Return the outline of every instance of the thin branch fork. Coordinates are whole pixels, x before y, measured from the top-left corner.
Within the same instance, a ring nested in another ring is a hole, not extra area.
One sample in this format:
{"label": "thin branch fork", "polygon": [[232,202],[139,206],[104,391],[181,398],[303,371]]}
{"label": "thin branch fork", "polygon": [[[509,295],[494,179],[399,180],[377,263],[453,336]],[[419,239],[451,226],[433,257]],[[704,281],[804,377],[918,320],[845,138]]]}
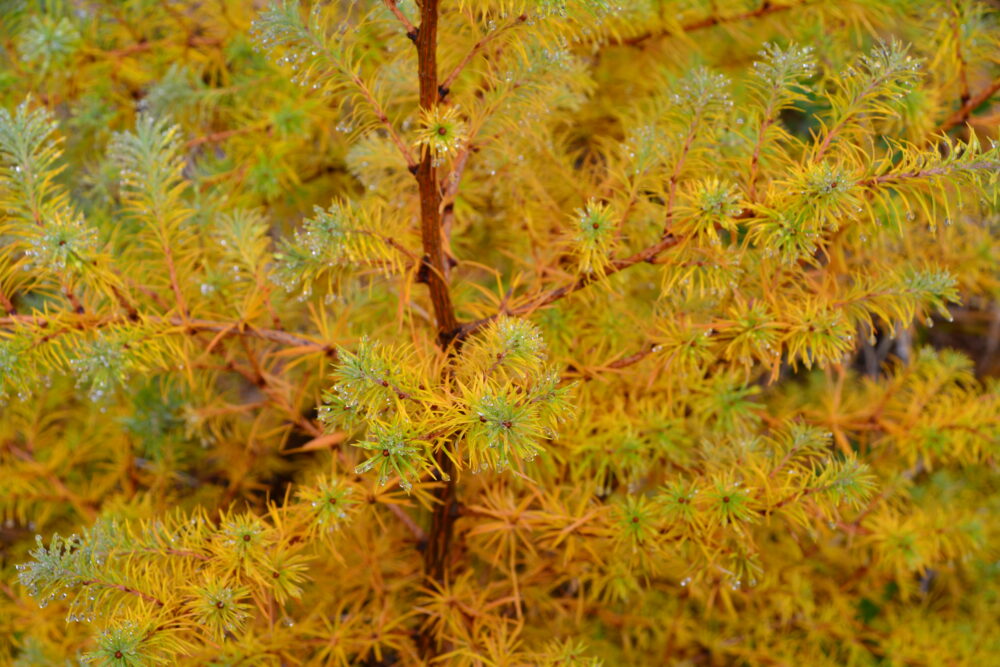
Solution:
{"label": "thin branch fork", "polygon": [[[604,275],[612,275],[637,264],[650,262],[663,252],[679,243],[680,239],[672,234],[667,233],[658,242],[626,258],[614,261]],[[593,273],[579,278],[570,284],[549,291],[528,305],[513,309],[509,312],[516,315],[525,314],[551,303],[588,286],[597,280]]]}
{"label": "thin branch fork", "polygon": [[419,30],[413,24],[402,12],[399,8],[397,0],[382,0],[385,5],[402,24],[406,32],[407,37],[414,41],[415,41]]}
{"label": "thin branch fork", "polygon": [[813,162],[820,163],[823,157],[833,144],[833,141],[838,138],[842,130],[847,126],[848,122],[854,119],[860,113],[856,105],[868,95],[876,89],[879,83],[886,80],[887,76],[883,73],[872,80],[872,82],[861,91],[852,97],[848,108],[851,112],[847,113],[827,131],[821,143],[819,143],[814,152],[811,159]]}
{"label": "thin branch fork", "polygon": [[464,57],[441,82],[438,89],[441,99],[445,98],[450,91],[450,88],[466,66],[470,63],[475,56],[485,48],[485,46],[505,32],[512,28],[525,22],[528,18],[526,14],[521,14],[512,21],[486,35],[477,41]]}

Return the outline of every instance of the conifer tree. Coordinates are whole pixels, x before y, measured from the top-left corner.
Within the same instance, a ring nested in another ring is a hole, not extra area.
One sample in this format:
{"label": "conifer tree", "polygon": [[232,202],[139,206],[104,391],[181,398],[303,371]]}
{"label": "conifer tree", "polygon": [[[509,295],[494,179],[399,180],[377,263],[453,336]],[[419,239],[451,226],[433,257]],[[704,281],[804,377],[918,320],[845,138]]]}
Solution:
{"label": "conifer tree", "polygon": [[985,665],[997,663],[1000,395],[995,363],[1000,327],[1000,163],[995,96],[1000,87],[1000,11],[987,0],[221,0],[0,0],[0,612],[0,663],[19,665],[666,665]]}

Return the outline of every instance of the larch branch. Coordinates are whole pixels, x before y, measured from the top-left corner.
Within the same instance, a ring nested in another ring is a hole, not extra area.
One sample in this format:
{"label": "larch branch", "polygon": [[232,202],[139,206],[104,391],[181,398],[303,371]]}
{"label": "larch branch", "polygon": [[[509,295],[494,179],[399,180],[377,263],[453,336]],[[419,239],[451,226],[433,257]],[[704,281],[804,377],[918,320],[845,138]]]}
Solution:
{"label": "larch branch", "polygon": [[[765,0],[759,8],[727,16],[712,15],[681,25],[681,31],[685,33],[694,32],[725,24],[736,23],[763,17],[813,4],[817,0],[805,0],[801,2],[786,4],[778,4]],[[669,34],[669,31],[650,31],[631,37],[612,40],[612,44],[635,46],[653,38]]]}
{"label": "larch branch", "polygon": [[[291,347],[303,347],[322,351],[329,355],[335,355],[336,348],[329,344],[284,331],[254,327],[244,323],[215,321],[195,319],[185,320],[179,317],[143,317],[139,320],[151,324],[178,328],[190,333],[207,332],[221,333],[225,337],[241,336],[261,339]],[[28,325],[43,329],[58,321],[54,318],[28,315],[11,315],[0,318],[0,327],[10,328]],[[65,332],[82,325],[85,329],[87,325],[101,327],[131,321],[126,315],[99,318],[89,318],[83,317],[67,323],[74,326],[65,328]]]}
{"label": "larch branch", "polygon": [[399,8],[397,0],[383,0],[385,5],[401,23],[405,30],[407,35],[411,40],[415,40],[417,35],[417,29]]}
{"label": "larch branch", "polygon": [[966,121],[970,116],[973,110],[988,100],[998,91],[1000,91],[1000,78],[996,78],[991,83],[978,93],[972,96],[957,110],[938,126],[935,134],[941,134]]}
{"label": "larch branch", "polygon": [[[586,274],[562,286],[548,290],[530,299],[526,304],[511,308],[504,308],[502,312],[464,324],[458,335],[459,338],[465,338],[500,315],[524,316],[587,287],[597,281],[595,274]],[[657,242],[624,259],[614,260],[605,272],[605,276],[617,273],[637,264],[653,262],[660,254],[679,243],[680,239],[668,232]]]}
{"label": "larch branch", "polygon": [[444,79],[440,84],[439,89],[441,99],[446,97],[451,87],[462,71],[483,48],[489,43],[508,30],[526,21],[528,16],[522,13],[512,21],[486,35],[477,41],[461,60]]}

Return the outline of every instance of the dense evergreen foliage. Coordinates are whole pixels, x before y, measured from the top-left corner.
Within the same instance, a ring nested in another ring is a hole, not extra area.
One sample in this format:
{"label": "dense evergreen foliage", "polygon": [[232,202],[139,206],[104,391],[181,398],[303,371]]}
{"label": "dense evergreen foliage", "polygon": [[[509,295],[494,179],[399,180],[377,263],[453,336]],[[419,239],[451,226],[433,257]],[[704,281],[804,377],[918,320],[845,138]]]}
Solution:
{"label": "dense evergreen foliage", "polygon": [[[994,95],[1000,88],[1000,20],[995,2],[960,0],[326,0],[0,0],[0,578],[0,663],[20,665],[393,665],[997,665],[1000,391],[992,363],[1000,336],[1000,156]],[[930,326],[957,318],[949,336],[932,338]]]}

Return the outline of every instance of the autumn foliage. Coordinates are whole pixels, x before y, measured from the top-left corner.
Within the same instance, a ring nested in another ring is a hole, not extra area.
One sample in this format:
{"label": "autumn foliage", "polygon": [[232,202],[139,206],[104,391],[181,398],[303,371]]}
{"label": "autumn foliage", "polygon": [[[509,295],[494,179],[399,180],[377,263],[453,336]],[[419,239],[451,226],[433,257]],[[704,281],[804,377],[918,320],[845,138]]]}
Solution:
{"label": "autumn foliage", "polygon": [[1000,12],[987,0],[326,0],[0,0],[0,526],[0,663],[131,665],[1000,665],[999,477],[1000,201],[996,92],[1000,89]]}

